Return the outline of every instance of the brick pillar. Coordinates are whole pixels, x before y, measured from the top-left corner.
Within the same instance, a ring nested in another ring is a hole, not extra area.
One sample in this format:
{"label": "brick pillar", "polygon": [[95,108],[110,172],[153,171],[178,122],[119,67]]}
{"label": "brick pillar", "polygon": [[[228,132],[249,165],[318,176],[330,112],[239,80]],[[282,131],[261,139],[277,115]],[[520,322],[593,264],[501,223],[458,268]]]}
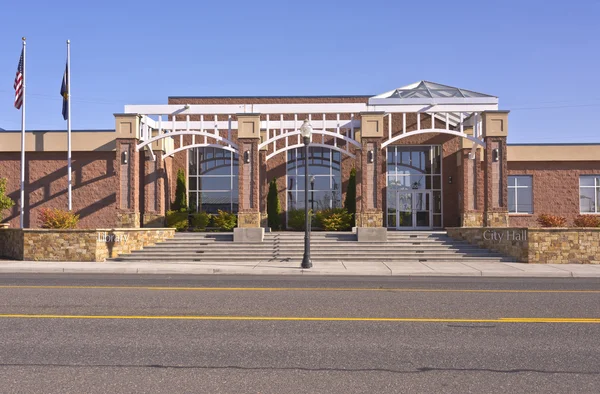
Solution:
{"label": "brick pillar", "polygon": [[[166,176],[165,163],[162,159],[163,151],[158,149],[161,144],[162,139],[152,144],[153,149],[151,153],[149,149],[145,150],[143,156],[143,181],[141,190],[142,194],[140,199],[142,204],[140,208],[142,227],[165,227],[165,190]],[[151,156],[154,152],[154,158]]]}
{"label": "brick pillar", "polygon": [[[483,208],[479,202],[479,195],[483,192],[479,187],[478,183],[479,173],[481,169],[480,155],[480,149],[475,149],[475,157],[470,157],[474,143],[466,138],[461,138],[461,149],[457,154],[457,164],[459,167],[459,203],[462,227],[479,227],[483,226]],[[464,129],[465,134],[473,136],[473,128],[469,127]]]}
{"label": "brick pillar", "polygon": [[482,113],[483,135],[486,146],[484,154],[484,225],[488,227],[509,227],[508,209],[507,205],[508,199],[508,194],[507,186],[508,182],[507,165],[506,142],[508,131],[508,111],[486,111]]}
{"label": "brick pillar", "polygon": [[115,114],[117,139],[116,140],[116,150],[118,186],[117,191],[117,227],[126,228],[140,228],[140,222],[140,153],[136,151],[136,146],[139,142],[139,117],[135,114]]}
{"label": "brick pillar", "polygon": [[258,146],[260,139],[260,114],[237,114],[238,126],[239,168],[239,199],[238,222],[237,226],[241,228],[259,228],[261,225],[261,220],[259,194],[260,184],[260,160]]}
{"label": "brick pillar", "polygon": [[[357,204],[356,223],[359,241],[372,241],[377,240],[386,241],[387,231],[383,226],[383,193],[385,186],[385,154],[381,147],[384,131],[384,112],[361,113],[360,141],[363,148],[358,152],[357,191]],[[375,230],[364,230],[367,228]]]}

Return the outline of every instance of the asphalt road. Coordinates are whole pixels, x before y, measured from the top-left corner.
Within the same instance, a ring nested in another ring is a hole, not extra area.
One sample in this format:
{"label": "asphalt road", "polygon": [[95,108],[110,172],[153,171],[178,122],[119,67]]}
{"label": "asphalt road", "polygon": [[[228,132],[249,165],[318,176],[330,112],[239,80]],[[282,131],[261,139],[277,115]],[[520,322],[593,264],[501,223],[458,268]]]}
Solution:
{"label": "asphalt road", "polygon": [[405,278],[307,277],[162,276],[0,275],[0,392],[19,393],[195,392],[200,393],[374,393],[419,392],[494,393],[600,392],[600,279]]}

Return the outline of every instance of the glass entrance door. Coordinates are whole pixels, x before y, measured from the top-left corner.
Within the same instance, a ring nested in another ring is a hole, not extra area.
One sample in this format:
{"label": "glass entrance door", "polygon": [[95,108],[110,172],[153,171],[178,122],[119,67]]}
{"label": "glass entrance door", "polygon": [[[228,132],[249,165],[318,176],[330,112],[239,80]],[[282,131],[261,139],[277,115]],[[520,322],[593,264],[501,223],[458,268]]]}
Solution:
{"label": "glass entrance door", "polygon": [[388,227],[395,228],[399,230],[420,229],[432,229],[431,191],[420,191],[396,191],[394,201],[388,201]]}

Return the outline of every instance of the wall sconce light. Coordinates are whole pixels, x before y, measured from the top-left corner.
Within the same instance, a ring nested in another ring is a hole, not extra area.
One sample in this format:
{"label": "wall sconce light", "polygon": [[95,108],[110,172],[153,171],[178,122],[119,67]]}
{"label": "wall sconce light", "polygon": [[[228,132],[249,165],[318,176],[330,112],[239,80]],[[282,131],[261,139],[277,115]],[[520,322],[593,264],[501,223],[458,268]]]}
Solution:
{"label": "wall sconce light", "polygon": [[448,179],[448,184],[452,184],[452,176],[449,176]]}
{"label": "wall sconce light", "polygon": [[369,150],[368,153],[367,157],[368,163],[373,163],[374,161],[374,152],[373,150]]}
{"label": "wall sconce light", "polygon": [[250,163],[250,151],[248,150],[247,149],[244,153],[244,162],[246,163]]}
{"label": "wall sconce light", "polygon": [[128,151],[123,151],[122,156],[122,162],[123,164],[127,164],[128,162]]}
{"label": "wall sconce light", "polygon": [[499,150],[500,149],[496,148],[492,150],[492,158],[493,162],[495,162],[499,161]]}

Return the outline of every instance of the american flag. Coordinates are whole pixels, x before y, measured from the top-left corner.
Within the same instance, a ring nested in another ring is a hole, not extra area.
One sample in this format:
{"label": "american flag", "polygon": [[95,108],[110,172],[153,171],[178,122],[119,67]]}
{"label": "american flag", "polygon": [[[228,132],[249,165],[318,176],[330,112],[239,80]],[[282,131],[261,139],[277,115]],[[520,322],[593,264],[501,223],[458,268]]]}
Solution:
{"label": "american flag", "polygon": [[20,109],[23,103],[23,83],[24,79],[23,66],[23,49],[22,51],[17,70],[14,84],[15,94],[15,99],[14,104],[15,108]]}

